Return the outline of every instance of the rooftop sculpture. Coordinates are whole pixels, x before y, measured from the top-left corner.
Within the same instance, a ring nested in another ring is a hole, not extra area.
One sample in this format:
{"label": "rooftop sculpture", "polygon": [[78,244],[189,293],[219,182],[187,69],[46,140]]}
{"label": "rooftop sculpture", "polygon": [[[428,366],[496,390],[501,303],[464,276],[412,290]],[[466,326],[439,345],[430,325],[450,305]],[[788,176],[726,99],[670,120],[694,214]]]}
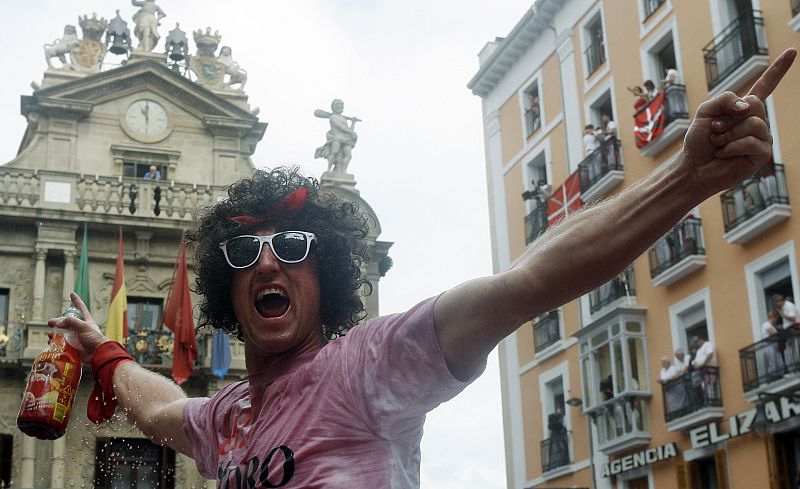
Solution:
{"label": "rooftop sculpture", "polygon": [[347,168],[352,157],[352,150],[357,141],[357,134],[354,130],[355,124],[362,120],[356,117],[343,116],[344,102],[339,99],[334,99],[331,104],[332,113],[319,109],[314,112],[315,117],[330,119],[330,129],[326,134],[326,143],[315,150],[315,158],[325,158],[328,162],[328,172],[339,173],[347,173]]}

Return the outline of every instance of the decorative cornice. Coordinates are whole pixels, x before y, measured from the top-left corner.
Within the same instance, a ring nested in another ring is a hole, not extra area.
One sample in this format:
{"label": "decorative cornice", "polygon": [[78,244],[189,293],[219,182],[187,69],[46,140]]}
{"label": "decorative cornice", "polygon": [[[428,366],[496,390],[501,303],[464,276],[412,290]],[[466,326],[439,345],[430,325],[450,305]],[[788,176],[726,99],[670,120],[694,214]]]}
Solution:
{"label": "decorative cornice", "polygon": [[41,113],[50,116],[64,117],[77,120],[85,117],[93,111],[94,103],[79,100],[50,97],[45,97],[37,95],[21,96],[21,114],[27,117],[33,113]]}

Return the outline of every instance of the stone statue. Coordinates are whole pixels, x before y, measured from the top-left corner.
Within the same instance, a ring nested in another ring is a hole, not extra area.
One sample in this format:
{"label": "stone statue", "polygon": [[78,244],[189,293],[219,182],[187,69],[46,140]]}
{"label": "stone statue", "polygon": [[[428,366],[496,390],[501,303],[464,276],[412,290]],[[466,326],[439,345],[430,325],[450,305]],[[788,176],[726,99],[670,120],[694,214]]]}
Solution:
{"label": "stone statue", "polygon": [[357,141],[357,135],[354,131],[355,122],[362,121],[355,117],[342,116],[344,105],[342,100],[334,99],[331,104],[332,114],[322,110],[315,110],[314,115],[320,118],[328,118],[330,122],[330,129],[326,134],[326,143],[315,150],[315,158],[325,158],[328,162],[328,171],[333,170],[334,173],[346,173],[347,167],[352,157],[351,152]]}
{"label": "stone statue", "polygon": [[228,88],[232,88],[232,85],[239,84],[238,90],[243,90],[247,80],[247,74],[246,70],[242,69],[237,62],[232,59],[232,52],[231,48],[227,46],[223,46],[220,51],[217,61],[223,65],[225,75],[228,75],[228,80],[224,83]]}
{"label": "stone statue", "polygon": [[53,43],[44,45],[45,56],[48,68],[54,68],[50,59],[57,57],[62,64],[61,68],[69,68],[71,63],[67,63],[66,55],[70,53],[77,47],[80,42],[77,36],[75,25],[65,25],[64,30],[63,37],[59,39],[55,39]]}
{"label": "stone statue", "polygon": [[141,8],[133,15],[133,20],[136,25],[134,31],[135,36],[140,40],[137,49],[148,52],[152,51],[160,38],[157,30],[159,25],[159,21],[167,15],[155,4],[155,0],[131,0],[133,6]]}

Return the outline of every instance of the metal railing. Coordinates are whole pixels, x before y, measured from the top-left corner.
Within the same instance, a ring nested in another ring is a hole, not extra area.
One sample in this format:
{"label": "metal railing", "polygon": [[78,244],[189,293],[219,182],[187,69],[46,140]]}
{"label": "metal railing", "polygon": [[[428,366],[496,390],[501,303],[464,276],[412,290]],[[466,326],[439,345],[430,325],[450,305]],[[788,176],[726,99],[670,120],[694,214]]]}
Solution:
{"label": "metal railing", "polygon": [[542,468],[542,472],[545,473],[561,467],[569,465],[571,461],[569,446],[569,438],[571,434],[564,428],[561,431],[551,432],[551,436],[541,441],[540,449]]}
{"label": "metal railing", "polygon": [[774,163],[769,165],[762,167],[738,186],[728,190],[721,195],[721,200],[725,231],[728,232],[747,221],[774,204],[789,204],[788,190],[784,172],[783,165],[778,163]]}
{"label": "metal railing", "polygon": [[524,115],[526,127],[526,137],[529,137],[541,128],[541,118],[540,113],[537,106],[537,110],[535,112],[532,108],[526,109]]}
{"label": "metal railing", "polygon": [[703,49],[703,54],[706,70],[708,89],[711,90],[743,64],[748,59],[756,55],[766,55],[768,51],[766,45],[762,19],[760,10],[750,10],[741,13],[737,19],[727,26],[708,44]]}
{"label": "metal railing", "polygon": [[666,0],[643,0],[644,12],[644,17],[643,22],[645,22],[656,12],[661,5],[665,3]]}
{"label": "metal railing", "polygon": [[545,232],[548,226],[547,209],[546,201],[541,200],[537,197],[534,197],[536,206],[525,218],[526,246],[532,242]]}
{"label": "metal railing", "polygon": [[595,313],[605,306],[618,299],[626,296],[630,298],[636,296],[633,268],[629,267],[608,282],[590,292],[589,296],[590,306],[590,312]]}
{"label": "metal railing", "polygon": [[619,149],[619,140],[615,137],[611,137],[601,142],[600,147],[587,156],[578,166],[578,170],[580,173],[580,182],[581,192],[585,193],[608,173],[613,170],[623,170],[621,155]]}
{"label": "metal railing", "polygon": [[721,387],[718,367],[707,366],[684,374],[679,377],[662,383],[662,388],[665,422],[670,422],[703,409],[711,407],[722,407]]}
{"label": "metal railing", "polygon": [[587,78],[593,74],[606,60],[605,47],[602,39],[602,35],[600,35],[591,42],[584,52],[586,58],[588,73]]}
{"label": "metal railing", "polygon": [[648,254],[649,258],[651,277],[656,277],[689,256],[705,254],[701,231],[701,219],[688,216],[674,227],[650,249]]}
{"label": "metal railing", "polygon": [[748,392],[754,390],[761,386],[782,379],[786,374],[800,373],[800,330],[794,329],[784,330],[780,329],[777,334],[743,348],[739,352],[743,386],[743,391]]}
{"label": "metal railing", "polygon": [[557,309],[537,317],[534,323],[534,346],[537,353],[561,340],[559,313]]}

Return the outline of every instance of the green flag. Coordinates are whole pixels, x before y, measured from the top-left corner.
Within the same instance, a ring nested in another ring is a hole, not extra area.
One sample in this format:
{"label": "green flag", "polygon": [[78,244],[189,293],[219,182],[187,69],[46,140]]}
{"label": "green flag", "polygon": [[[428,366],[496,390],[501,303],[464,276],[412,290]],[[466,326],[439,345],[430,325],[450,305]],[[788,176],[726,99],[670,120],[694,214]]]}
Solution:
{"label": "green flag", "polygon": [[79,264],[79,269],[77,275],[74,289],[75,293],[79,295],[87,307],[90,308],[89,284],[88,263],[87,240],[87,226],[84,224],[83,242]]}

